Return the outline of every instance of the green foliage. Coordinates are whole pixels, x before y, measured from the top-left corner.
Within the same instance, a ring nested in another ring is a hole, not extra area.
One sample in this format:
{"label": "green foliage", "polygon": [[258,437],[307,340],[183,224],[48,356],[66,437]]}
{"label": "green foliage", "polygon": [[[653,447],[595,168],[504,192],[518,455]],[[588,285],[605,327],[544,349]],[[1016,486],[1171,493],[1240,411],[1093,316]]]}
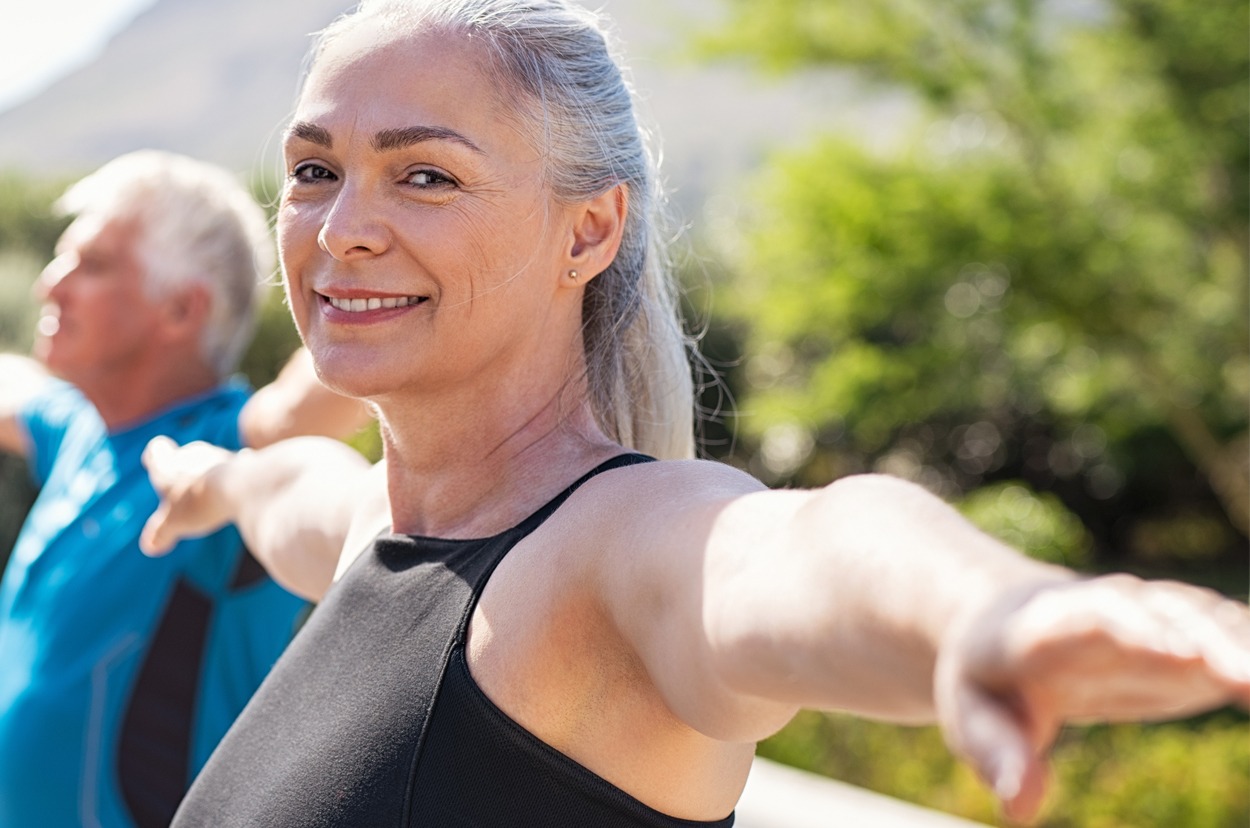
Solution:
{"label": "green foliage", "polygon": [[[1041,828],[1167,828],[1186,826],[1209,828],[1240,828],[1250,813],[1250,732],[1245,717],[1225,712],[1193,725],[1117,725],[1065,731],[1054,749],[1052,789],[1037,826]],[[907,728],[866,721],[845,715],[803,712],[783,731],[761,744],[759,754],[896,797],[991,824],[1001,824],[993,797],[972,772],[950,755],[937,728]]]}
{"label": "green foliage", "polygon": [[356,434],[345,441],[372,463],[376,463],[382,459],[383,447],[378,422],[374,420]]}
{"label": "green foliage", "polygon": [[1032,558],[1080,569],[1088,566],[1091,540],[1087,531],[1077,518],[1052,494],[1033,492],[1021,483],[1010,482],[981,487],[966,497],[960,505],[960,511],[981,529],[1014,547],[1026,551]]}
{"label": "green foliage", "polygon": [[[974,523],[1038,557],[1092,570],[1124,563],[1177,569],[1189,559],[1206,575],[1227,566],[1241,573],[1226,590],[1244,590],[1250,342],[1247,308],[1250,171],[1250,7],[1242,0],[1108,0],[1084,4],[1029,3],[1024,0],[771,0],[728,0],[729,23],[701,44],[708,56],[746,58],[773,72],[824,66],[854,70],[865,83],[910,91],[922,121],[900,151],[888,153],[833,135],[769,159],[751,189],[751,218],[725,248],[736,252],[720,310],[743,332],[739,395],[752,470],[774,481],[816,484],[849,472],[873,468],[915,479],[958,502]],[[1067,732],[1055,749],[1056,788],[1040,824],[1048,827],[1243,826],[1250,812],[1250,737],[1244,716],[1221,714],[1194,724],[1104,727]],[[804,713],[759,750],[764,755],[972,819],[995,822],[993,798],[947,751],[936,728],[903,729],[838,715]]]}
{"label": "green foliage", "polygon": [[1102,726],[1086,732],[1070,731],[1056,748],[1055,785],[1059,795],[1046,810],[1043,826],[1058,828],[1118,828],[1122,826],[1201,826],[1212,828],[1237,828],[1246,824],[1250,811],[1250,730],[1244,718],[1228,715],[1196,726]]}
{"label": "green foliage", "polygon": [[12,171],[0,172],[0,252],[23,251],[45,262],[50,257],[57,239],[69,220],[55,215],[51,205],[70,182],[32,179]]}
{"label": "green foliage", "polygon": [[254,387],[260,387],[272,381],[290,356],[300,345],[300,338],[285,301],[283,291],[275,285],[266,292],[258,310],[256,329],[253,339],[241,361],[239,370],[247,377]]}
{"label": "green foliage", "polygon": [[[776,71],[820,64],[852,68],[870,83],[898,85],[912,92],[926,117],[903,151],[886,155],[834,136],[772,158],[757,179],[751,216],[722,311],[743,322],[746,333],[742,424],[759,449],[751,468],[778,482],[818,483],[828,472],[878,468],[907,475],[954,499],[992,480],[1020,479],[1036,490],[1056,492],[1094,531],[1101,553],[1146,557],[1137,523],[1175,518],[1204,529],[1203,544],[1226,558],[1244,556],[1250,490],[1245,464],[1250,388],[1250,325],[1247,318],[1250,59],[1247,4],[1225,0],[1195,6],[1169,0],[1126,0],[1073,7],[1002,0],[856,2],[852,0],[730,0],[731,23],[703,43],[710,54],[744,56]],[[1167,535],[1191,546],[1199,534],[1178,530]],[[1153,553],[1178,560],[1190,552],[1182,546]],[[1099,518],[1117,509],[1124,521]]]}
{"label": "green foliage", "polygon": [[25,353],[29,349],[37,319],[37,303],[33,300],[31,289],[46,260],[25,249],[13,248],[8,250],[0,249],[0,351]]}
{"label": "green foliage", "polygon": [[22,177],[13,172],[0,172],[0,350],[25,352],[29,349],[36,317],[36,305],[30,293],[31,287],[44,265],[52,256],[56,241],[67,223],[67,219],[53,214],[52,203],[65,187],[64,182],[35,180]]}

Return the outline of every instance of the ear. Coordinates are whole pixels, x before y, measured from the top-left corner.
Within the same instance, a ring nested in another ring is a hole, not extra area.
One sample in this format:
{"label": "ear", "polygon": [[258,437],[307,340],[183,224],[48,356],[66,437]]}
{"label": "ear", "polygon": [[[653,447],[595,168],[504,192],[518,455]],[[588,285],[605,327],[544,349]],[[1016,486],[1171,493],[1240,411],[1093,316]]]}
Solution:
{"label": "ear", "polygon": [[172,290],[161,300],[162,310],[161,317],[162,327],[168,342],[185,341],[198,342],[202,331],[208,321],[211,305],[211,299],[208,289],[203,285],[193,283]]}
{"label": "ear", "polygon": [[567,259],[567,271],[578,274],[572,281],[582,285],[607,269],[614,259],[620,246],[629,207],[628,188],[623,184],[618,184],[597,197],[576,206],[573,213],[572,236]]}

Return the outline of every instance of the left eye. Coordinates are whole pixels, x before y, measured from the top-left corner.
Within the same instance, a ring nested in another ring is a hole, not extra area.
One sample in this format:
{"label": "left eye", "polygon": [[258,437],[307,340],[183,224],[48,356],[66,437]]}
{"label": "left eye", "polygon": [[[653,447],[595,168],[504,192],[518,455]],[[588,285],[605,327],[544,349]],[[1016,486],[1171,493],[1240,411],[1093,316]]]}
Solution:
{"label": "left eye", "polygon": [[430,170],[419,170],[409,174],[406,179],[407,183],[411,184],[418,187],[433,187],[449,185],[453,183],[450,178],[437,172]]}

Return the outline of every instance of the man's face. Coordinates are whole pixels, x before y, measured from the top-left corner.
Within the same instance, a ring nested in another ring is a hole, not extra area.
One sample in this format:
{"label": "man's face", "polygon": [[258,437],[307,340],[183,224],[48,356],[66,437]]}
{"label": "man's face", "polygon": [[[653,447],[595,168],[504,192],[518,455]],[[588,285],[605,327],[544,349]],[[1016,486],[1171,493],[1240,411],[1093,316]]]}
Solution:
{"label": "man's face", "polygon": [[86,213],[75,220],[59,239],[55,259],[46,266],[34,288],[42,304],[33,354],[54,374],[72,382],[90,394],[94,383],[119,380],[157,346],[152,335],[158,316],[158,306],[144,292],[145,270],[138,249],[139,230],[134,222]]}

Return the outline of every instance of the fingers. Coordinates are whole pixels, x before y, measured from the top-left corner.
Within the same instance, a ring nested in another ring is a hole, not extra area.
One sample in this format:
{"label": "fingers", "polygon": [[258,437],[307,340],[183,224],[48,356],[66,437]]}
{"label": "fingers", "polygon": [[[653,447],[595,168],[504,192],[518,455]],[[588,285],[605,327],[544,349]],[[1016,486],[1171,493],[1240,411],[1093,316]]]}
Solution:
{"label": "fingers", "polygon": [[154,468],[159,469],[163,463],[177,447],[177,443],[168,436],[158,435],[149,441],[142,454],[141,461],[150,474]]}
{"label": "fingers", "polygon": [[177,443],[169,437],[163,435],[151,438],[141,456],[141,461],[148,473],[149,479],[158,496],[164,500],[169,496],[171,487],[176,479],[177,467],[175,460],[179,447]]}
{"label": "fingers", "polygon": [[1047,778],[1046,754],[1054,734],[1054,727],[1027,721],[1007,702],[974,685],[966,683],[948,688],[949,701],[941,712],[944,733],[952,751],[969,763],[1000,800],[1007,816],[1014,821],[1028,821],[1037,814],[1045,795]]}
{"label": "fingers", "polygon": [[153,557],[165,554],[174,546],[174,540],[164,530],[169,513],[169,506],[164,500],[168,484],[164,471],[172,454],[177,448],[177,443],[167,436],[161,435],[151,439],[142,453],[141,460],[158,495],[162,497],[162,502],[146,522],[139,538],[139,547],[144,554]]}
{"label": "fingers", "polygon": [[167,504],[162,503],[147,520],[140,535],[139,546],[142,553],[151,557],[159,557],[169,552],[173,547],[176,540],[166,529],[169,509]]}
{"label": "fingers", "polygon": [[1124,721],[1175,718],[1232,702],[1250,706],[1250,610],[1211,591],[1175,582],[1145,582],[1121,575],[1096,579],[1038,596],[1001,625],[1006,643],[997,664],[977,666],[980,682],[1019,688],[1028,698],[1041,693],[1053,701],[1063,719]]}
{"label": "fingers", "polygon": [[1036,815],[1045,786],[1046,753],[1059,727],[1067,721],[1145,721],[1187,716],[1232,702],[1250,708],[1250,609],[1215,592],[1175,582],[1148,582],[1126,576],[1107,576],[1055,586],[968,619],[957,635],[951,636],[940,652],[934,690],[943,729],[952,750],[970,763],[998,795],[1008,816],[1019,821]]}
{"label": "fingers", "polygon": [[1197,590],[1178,584],[1160,584],[1155,603],[1160,606],[1159,612],[1166,618],[1171,634],[1169,641],[1171,647],[1200,660],[1212,680],[1220,684],[1228,694],[1229,700],[1244,707],[1250,707],[1250,607],[1205,590]]}
{"label": "fingers", "polygon": [[204,534],[221,524],[206,509],[202,478],[231,453],[210,444],[197,441],[181,446],[167,436],[156,436],[147,444],[141,458],[153,487],[160,499],[160,505],[148,519],[140,535],[140,548],[146,555],[157,556],[169,552],[182,537]]}

